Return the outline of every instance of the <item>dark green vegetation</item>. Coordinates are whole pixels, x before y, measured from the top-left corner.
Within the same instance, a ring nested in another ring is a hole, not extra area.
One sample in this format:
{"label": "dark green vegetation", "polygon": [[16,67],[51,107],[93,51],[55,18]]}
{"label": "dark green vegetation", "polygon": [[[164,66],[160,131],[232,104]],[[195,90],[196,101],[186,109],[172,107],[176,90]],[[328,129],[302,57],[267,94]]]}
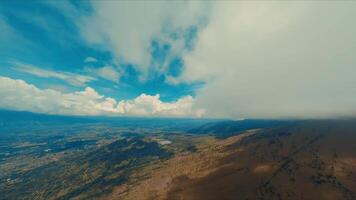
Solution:
{"label": "dark green vegetation", "polygon": [[96,197],[104,193],[109,192],[112,187],[125,181],[127,176],[131,170],[139,167],[145,163],[154,161],[156,159],[161,159],[169,157],[172,154],[163,149],[155,142],[146,142],[140,139],[132,138],[134,139],[121,139],[87,153],[83,153],[41,166],[32,170],[12,175],[11,180],[1,184],[3,198],[8,199],[14,199],[18,197],[26,197],[26,199],[48,199],[54,197],[60,199],[67,199],[79,196],[83,198]]}

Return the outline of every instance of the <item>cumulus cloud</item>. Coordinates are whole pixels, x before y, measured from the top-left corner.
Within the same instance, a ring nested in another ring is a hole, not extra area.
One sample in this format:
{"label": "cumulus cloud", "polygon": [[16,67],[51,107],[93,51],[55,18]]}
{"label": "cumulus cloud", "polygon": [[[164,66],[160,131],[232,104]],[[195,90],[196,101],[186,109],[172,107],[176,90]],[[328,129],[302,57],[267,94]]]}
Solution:
{"label": "cumulus cloud", "polygon": [[211,19],[206,27],[200,34],[194,51],[190,54],[185,55],[185,70],[180,78],[183,81],[205,80],[207,84],[198,93],[196,99],[197,104],[206,108],[208,116],[247,117],[332,117],[356,114],[356,67],[356,58],[354,54],[356,50],[356,29],[354,23],[356,16],[356,2],[254,2],[220,2],[215,5]]}
{"label": "cumulus cloud", "polygon": [[166,40],[172,45],[173,49],[177,49],[181,41],[169,41],[169,35],[178,30],[184,29],[192,25],[199,24],[206,12],[208,5],[202,2],[190,1],[179,2],[175,1],[156,1],[152,2],[134,1],[92,1],[93,11],[91,15],[78,20],[78,25],[85,40],[92,44],[103,48],[112,52],[116,60],[133,64],[143,74],[147,74],[151,63],[151,43],[153,39]]}
{"label": "cumulus cloud", "polygon": [[179,99],[173,103],[166,103],[161,101],[159,95],[152,96],[144,94],[141,95],[134,99],[135,100],[121,101],[119,102],[117,108],[120,113],[130,113],[136,115],[151,115],[174,116],[191,116],[200,117],[204,115],[205,111],[202,109],[198,109],[194,110],[193,105],[194,99],[190,96],[183,97]]}
{"label": "cumulus cloud", "polygon": [[154,96],[143,94],[132,100],[124,100],[118,101],[112,98],[106,97],[100,94],[92,88],[86,87],[84,91],[80,91],[71,93],[64,93],[51,89],[40,89],[33,85],[29,84],[22,80],[17,80],[0,76],[0,106],[2,108],[18,110],[24,110],[36,112],[56,114],[77,115],[114,115],[137,116],[151,116],[174,117],[200,117],[204,114],[204,110],[194,108],[194,99],[190,96],[183,97],[174,102],[162,102],[159,95]]}
{"label": "cumulus cloud", "polygon": [[62,72],[50,70],[46,70],[29,64],[25,64],[17,62],[13,62],[14,66],[13,68],[18,71],[19,71],[33,75],[40,77],[47,78],[53,78],[60,79],[67,82],[72,85],[77,86],[82,86],[86,85],[86,83],[96,80],[96,78],[89,76],[72,73],[66,72]]}

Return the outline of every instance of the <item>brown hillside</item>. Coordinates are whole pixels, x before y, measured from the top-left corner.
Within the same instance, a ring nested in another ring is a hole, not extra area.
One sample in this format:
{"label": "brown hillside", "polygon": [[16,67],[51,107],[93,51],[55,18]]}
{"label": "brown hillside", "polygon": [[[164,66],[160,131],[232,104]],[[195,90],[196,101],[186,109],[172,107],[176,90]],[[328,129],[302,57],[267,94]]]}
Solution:
{"label": "brown hillside", "polygon": [[210,139],[204,145],[200,145],[196,153],[180,154],[166,161],[147,167],[142,171],[133,175],[128,183],[115,189],[107,199],[183,199],[187,200],[196,199],[324,199],[356,199],[356,121],[319,121],[303,122],[285,127],[266,130],[250,131],[238,136],[234,136],[223,140]]}

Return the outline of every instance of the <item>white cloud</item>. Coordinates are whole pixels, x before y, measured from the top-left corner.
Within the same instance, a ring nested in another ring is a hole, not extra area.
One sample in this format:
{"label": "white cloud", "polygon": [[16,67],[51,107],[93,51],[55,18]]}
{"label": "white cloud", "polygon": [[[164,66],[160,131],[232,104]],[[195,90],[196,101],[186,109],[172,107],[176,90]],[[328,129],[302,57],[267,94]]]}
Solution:
{"label": "white cloud", "polygon": [[[81,31],[85,39],[91,44],[96,45],[111,51],[117,61],[134,64],[145,76],[148,73],[151,61],[150,46],[153,39],[167,39],[169,34],[177,30],[186,28],[192,25],[198,24],[207,11],[208,5],[202,2],[190,1],[179,2],[175,1],[156,1],[152,2],[132,1],[93,1],[93,14],[77,21]],[[170,41],[174,48],[178,48],[179,44],[172,41]]]}
{"label": "white cloud", "polygon": [[0,76],[0,106],[2,108],[20,110],[24,110],[36,112],[56,114],[77,115],[114,115],[137,116],[151,116],[174,117],[200,117],[204,114],[204,110],[194,108],[194,100],[191,96],[183,97],[174,102],[161,102],[159,95],[152,96],[143,94],[132,100],[123,100],[118,102],[112,98],[105,97],[97,92],[92,88],[88,87],[85,90],[71,93],[64,93],[51,89],[40,89],[33,85],[29,84],[22,80],[17,80]]}
{"label": "white cloud", "polygon": [[156,116],[154,115],[169,116],[190,116],[201,117],[205,111],[201,109],[193,110],[193,105],[194,99],[190,96],[183,97],[173,103],[166,103],[161,101],[159,95],[152,96],[144,94],[141,95],[134,99],[135,100],[120,101],[117,108],[120,113],[130,113],[134,115],[151,115]]}
{"label": "white cloud", "polygon": [[119,81],[120,75],[118,71],[112,67],[110,66],[105,66],[101,68],[100,68],[97,70],[98,74],[98,76],[111,81],[118,83]]}
{"label": "white cloud", "polygon": [[[76,10],[74,6],[62,5],[61,9],[66,10],[71,19],[76,19],[81,33],[89,43],[112,52],[115,63],[127,62],[135,64],[142,74],[147,74],[150,69],[164,74],[166,63],[152,67],[150,44],[153,38],[172,45],[172,55],[184,54],[185,66],[181,77],[166,77],[169,83],[176,84],[183,82],[206,81],[206,86],[199,90],[193,104],[206,108],[208,116],[241,118],[256,117],[322,117],[346,115],[354,115],[356,111],[356,81],[355,76],[356,28],[354,24],[356,3],[351,1],[308,2],[254,1],[250,2],[244,1],[214,2],[212,8],[204,3],[195,1],[169,2],[94,1],[93,14],[83,18]],[[155,102],[162,107],[167,106],[155,96],[143,97],[128,101],[117,102],[113,99],[107,99],[95,105],[104,110],[112,110],[116,112],[153,113]],[[209,19],[204,29],[200,32],[193,52],[184,51],[182,41],[173,41],[167,36],[173,32],[199,23],[203,16]],[[110,68],[102,68],[101,77],[110,80],[119,80],[121,71],[117,74],[110,72]],[[145,101],[151,101],[150,107],[145,107]],[[122,103],[120,109],[111,105]]]}
{"label": "white cloud", "polygon": [[97,59],[93,57],[86,57],[84,61],[86,63],[93,63],[97,62]]}
{"label": "white cloud", "polygon": [[82,86],[86,85],[86,83],[96,80],[94,77],[72,73],[55,71],[42,69],[32,65],[20,63],[18,62],[13,62],[15,70],[19,71],[33,75],[40,77],[49,78],[53,78],[60,79],[67,82],[72,85],[77,86]]}
{"label": "white cloud", "polygon": [[99,78],[105,79],[111,81],[115,83],[119,83],[119,81],[121,76],[120,69],[118,69],[112,66],[107,65],[99,68],[90,67],[87,67],[83,70],[90,74],[94,76],[101,77]]}
{"label": "white cloud", "polygon": [[327,117],[356,114],[356,56],[356,28],[354,19],[356,18],[356,2],[260,2],[231,1],[233,2],[218,2],[214,7],[211,18],[207,26],[199,35],[196,47],[193,53],[185,55],[184,59],[186,66],[180,81],[188,81],[205,80],[208,84],[197,94],[196,104],[206,108],[208,116],[241,117]]}

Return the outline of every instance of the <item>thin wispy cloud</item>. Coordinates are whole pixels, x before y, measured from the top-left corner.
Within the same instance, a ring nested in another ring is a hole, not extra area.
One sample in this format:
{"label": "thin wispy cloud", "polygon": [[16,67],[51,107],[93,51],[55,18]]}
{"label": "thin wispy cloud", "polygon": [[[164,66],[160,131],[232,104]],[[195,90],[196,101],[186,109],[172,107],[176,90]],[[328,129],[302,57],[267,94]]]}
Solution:
{"label": "thin wispy cloud", "polygon": [[72,85],[77,86],[84,86],[88,83],[97,79],[91,76],[83,75],[72,73],[49,70],[44,69],[28,64],[26,64],[18,62],[13,62],[11,63],[15,66],[13,68],[14,70],[22,72],[36,76],[44,78],[54,78],[62,80]]}
{"label": "thin wispy cloud", "polygon": [[88,74],[92,74],[94,76],[107,80],[111,81],[115,83],[119,83],[121,75],[121,74],[118,69],[114,67],[109,65],[104,65],[106,66],[98,67],[86,67],[84,71],[88,73]]}

